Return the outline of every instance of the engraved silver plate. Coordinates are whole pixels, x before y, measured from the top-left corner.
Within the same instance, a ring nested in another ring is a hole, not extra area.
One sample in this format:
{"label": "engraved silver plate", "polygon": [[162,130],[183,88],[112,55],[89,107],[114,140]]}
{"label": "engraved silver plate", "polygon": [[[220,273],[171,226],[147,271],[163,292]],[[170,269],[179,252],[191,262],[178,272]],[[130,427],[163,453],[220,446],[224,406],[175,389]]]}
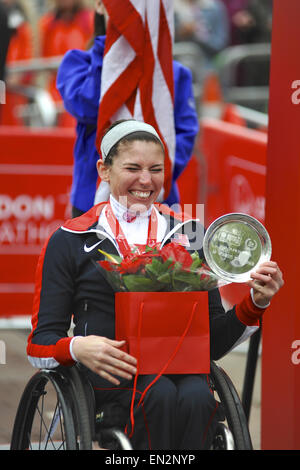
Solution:
{"label": "engraved silver plate", "polygon": [[240,213],[230,213],[216,219],[208,228],[205,234],[204,239],[203,248],[206,261],[211,270],[221,278],[227,281],[237,283],[242,283],[250,280],[250,273],[262,262],[270,260],[272,248],[270,237],[264,226],[255,218],[246,214]]}

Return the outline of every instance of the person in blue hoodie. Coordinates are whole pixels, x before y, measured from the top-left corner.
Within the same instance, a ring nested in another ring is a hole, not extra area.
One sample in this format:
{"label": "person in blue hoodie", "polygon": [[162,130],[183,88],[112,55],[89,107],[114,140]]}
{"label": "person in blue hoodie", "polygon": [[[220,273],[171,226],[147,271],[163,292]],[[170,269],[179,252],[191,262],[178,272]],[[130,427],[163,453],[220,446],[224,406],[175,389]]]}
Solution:
{"label": "person in blue hoodie", "polygon": [[[76,140],[74,150],[74,167],[71,194],[72,216],[76,217],[87,211],[94,205],[94,201],[98,176],[97,172],[96,163],[99,158],[99,154],[95,144],[100,93],[103,58],[105,43],[105,24],[102,0],[97,0],[95,14],[95,37],[91,48],[85,51],[79,50],[71,50],[66,53],[59,68],[57,78],[57,87],[62,97],[65,108],[70,114],[76,118]],[[174,114],[176,138],[176,147],[175,160],[172,178],[172,186],[169,194],[163,202],[170,206],[181,202],[176,181],[187,165],[192,155],[195,141],[199,128],[197,111],[194,97],[191,71],[176,61],[173,61],[174,83],[175,96],[174,101]]]}

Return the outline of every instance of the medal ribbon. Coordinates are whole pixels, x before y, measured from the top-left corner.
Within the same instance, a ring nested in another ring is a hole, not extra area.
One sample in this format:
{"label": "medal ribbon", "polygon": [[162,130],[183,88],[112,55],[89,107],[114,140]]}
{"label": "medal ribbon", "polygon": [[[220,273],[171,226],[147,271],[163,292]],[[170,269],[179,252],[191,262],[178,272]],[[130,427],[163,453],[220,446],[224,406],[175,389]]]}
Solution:
{"label": "medal ribbon", "polygon": [[[124,257],[132,253],[132,250],[125,236],[118,220],[115,216],[112,209],[111,205],[107,203],[106,210],[106,218],[118,244],[121,253]],[[140,254],[144,252],[146,246],[153,248],[159,245],[157,241],[158,224],[158,220],[156,212],[153,207],[149,218],[148,229],[147,241],[146,245],[136,245]]]}

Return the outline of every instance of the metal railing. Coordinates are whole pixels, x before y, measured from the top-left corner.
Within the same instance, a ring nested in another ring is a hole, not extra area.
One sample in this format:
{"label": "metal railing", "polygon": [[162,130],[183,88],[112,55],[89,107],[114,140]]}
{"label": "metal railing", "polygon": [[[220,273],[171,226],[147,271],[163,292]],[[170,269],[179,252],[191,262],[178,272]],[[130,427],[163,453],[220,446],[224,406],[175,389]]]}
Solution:
{"label": "metal railing", "polygon": [[[260,85],[239,83],[240,78],[239,71],[242,64],[262,63],[267,67],[270,61],[271,51],[271,44],[248,44],[230,47],[219,53],[216,60],[216,65],[224,96],[224,100],[241,106],[241,113],[247,112],[248,119],[257,121],[262,125],[267,125],[267,116],[263,113],[253,115],[256,111],[266,111],[269,97],[269,85]],[[22,118],[26,125],[50,127],[56,125],[57,117],[62,111],[62,105],[55,103],[48,91],[39,85],[17,86],[7,88],[28,98],[28,103],[19,107],[16,111]],[[189,68],[193,76],[194,95],[197,103],[201,103],[202,87],[205,73],[204,59],[198,46],[190,42],[174,43],[173,50],[173,57]],[[28,73],[42,74],[57,70],[64,56],[56,56],[45,58],[37,58],[21,61],[7,66],[6,70],[7,76]]]}
{"label": "metal railing", "polygon": [[40,72],[53,71],[57,70],[62,60],[62,56],[52,56],[54,57],[42,58],[35,58],[16,62],[12,64],[8,64],[6,67],[6,73],[7,75],[20,73],[21,74],[29,72],[33,72],[37,73]]}
{"label": "metal railing", "polygon": [[[268,77],[266,73],[269,67],[271,54],[271,45],[268,43],[252,44],[233,46],[226,49],[218,54],[217,64],[218,72],[224,95],[225,101],[260,110],[266,109],[269,97],[269,88]],[[248,70],[249,74],[260,71],[261,65],[264,69],[265,73],[265,83],[251,83],[251,81],[244,83],[241,77],[241,67],[245,67],[246,71]]]}
{"label": "metal railing", "polygon": [[237,105],[237,110],[240,116],[245,119],[245,120],[249,126],[249,127],[256,128],[267,128],[268,126],[269,121],[269,117],[267,113],[265,113],[249,108],[243,106]]}
{"label": "metal railing", "polygon": [[[61,106],[54,101],[50,93],[44,87],[36,85],[11,85],[7,84],[7,90],[15,94],[25,97],[27,102],[18,106],[13,110],[16,114],[24,123],[24,125],[31,127],[52,127],[56,126],[58,114],[62,111]],[[8,64],[6,68],[6,77],[31,73],[40,74],[57,70],[62,60],[62,56],[56,56],[47,58],[36,58],[17,62],[13,64]]]}

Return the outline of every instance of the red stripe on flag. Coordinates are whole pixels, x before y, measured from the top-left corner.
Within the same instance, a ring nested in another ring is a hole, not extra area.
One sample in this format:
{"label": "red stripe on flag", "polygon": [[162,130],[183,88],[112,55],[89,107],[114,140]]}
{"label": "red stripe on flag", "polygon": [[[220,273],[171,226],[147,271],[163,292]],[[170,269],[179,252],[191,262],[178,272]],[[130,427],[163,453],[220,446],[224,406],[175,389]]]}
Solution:
{"label": "red stripe on flag", "polygon": [[143,54],[143,44],[144,28],[142,19],[138,11],[137,11],[129,0],[122,0],[120,3],[120,0],[102,0],[106,8],[111,21],[115,26],[119,33],[125,37],[133,49],[139,54]]}
{"label": "red stripe on flag", "polygon": [[121,33],[115,28],[113,24],[109,24],[107,31],[106,39],[105,40],[105,44],[104,55],[106,55],[117,40],[121,37]]}
{"label": "red stripe on flag", "polygon": [[160,17],[159,32],[158,51],[158,55],[161,67],[167,84],[171,95],[174,102],[174,91],[173,70],[173,66],[171,58],[172,58],[172,38],[170,32],[165,10],[164,6],[161,0],[160,5]]}

